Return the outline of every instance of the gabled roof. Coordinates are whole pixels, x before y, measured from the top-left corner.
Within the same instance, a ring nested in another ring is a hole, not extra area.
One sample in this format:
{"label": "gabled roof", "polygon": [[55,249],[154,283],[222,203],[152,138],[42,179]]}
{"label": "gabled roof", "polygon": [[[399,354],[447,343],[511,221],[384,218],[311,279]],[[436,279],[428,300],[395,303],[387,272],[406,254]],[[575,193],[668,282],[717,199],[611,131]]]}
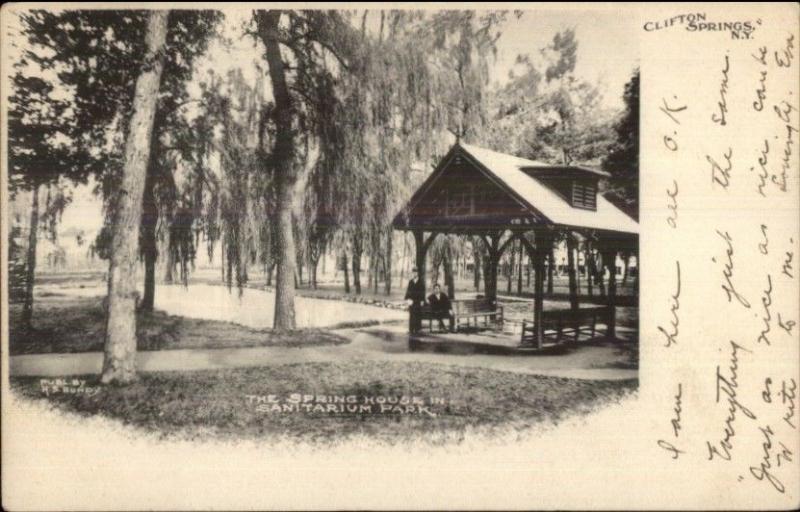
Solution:
{"label": "gabled roof", "polygon": [[463,143],[458,143],[461,149],[485,170],[490,173],[526,202],[533,209],[541,213],[553,223],[561,225],[638,234],[639,230],[638,223],[598,193],[596,211],[572,207],[571,204],[550,188],[526,172],[525,169],[538,168],[556,169],[560,167],[505,154]]}
{"label": "gabled roof", "polygon": [[[561,169],[567,172],[578,170],[583,172],[592,170],[570,166],[557,166],[518,157],[459,142],[457,142],[448,152],[431,175],[415,191],[404,210],[406,214],[412,211],[433,184],[448,171],[448,164],[456,154],[462,155],[471,162],[485,175],[503,189],[522,206],[547,223],[566,227],[585,228],[637,235],[639,231],[638,223],[599,194],[597,196],[596,210],[573,207],[566,199],[535,176],[539,172],[550,176]],[[401,213],[395,219],[395,225],[403,225],[401,218],[405,214]],[[592,171],[596,174],[605,175],[602,171]]]}

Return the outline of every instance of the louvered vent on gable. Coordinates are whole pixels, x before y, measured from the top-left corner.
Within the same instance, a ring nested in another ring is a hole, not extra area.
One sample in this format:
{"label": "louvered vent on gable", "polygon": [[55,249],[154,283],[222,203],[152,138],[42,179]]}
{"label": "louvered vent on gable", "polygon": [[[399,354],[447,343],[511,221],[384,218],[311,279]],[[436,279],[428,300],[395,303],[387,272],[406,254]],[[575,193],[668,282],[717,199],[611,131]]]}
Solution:
{"label": "louvered vent on gable", "polygon": [[546,167],[526,167],[522,169],[525,173],[541,182],[564,199],[571,207],[596,211],[597,205],[598,182],[600,177],[606,174],[600,171],[576,167]]}

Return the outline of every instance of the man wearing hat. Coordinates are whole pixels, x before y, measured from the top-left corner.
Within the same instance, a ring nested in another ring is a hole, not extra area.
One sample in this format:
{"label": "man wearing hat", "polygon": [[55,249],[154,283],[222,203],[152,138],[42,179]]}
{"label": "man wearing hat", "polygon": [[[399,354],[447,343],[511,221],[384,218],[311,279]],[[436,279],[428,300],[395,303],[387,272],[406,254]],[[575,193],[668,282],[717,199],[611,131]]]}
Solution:
{"label": "man wearing hat", "polygon": [[421,315],[422,307],[425,301],[425,294],[424,285],[419,276],[417,267],[412,267],[412,277],[408,284],[405,299],[409,308],[409,329],[410,333],[418,333],[421,329],[422,320]]}

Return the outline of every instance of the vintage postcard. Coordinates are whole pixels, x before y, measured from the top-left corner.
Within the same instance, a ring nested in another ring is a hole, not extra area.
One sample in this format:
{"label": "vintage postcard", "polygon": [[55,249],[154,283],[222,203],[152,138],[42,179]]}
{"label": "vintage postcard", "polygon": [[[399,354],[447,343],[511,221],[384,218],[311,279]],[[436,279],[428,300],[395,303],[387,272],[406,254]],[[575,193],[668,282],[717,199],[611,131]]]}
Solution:
{"label": "vintage postcard", "polygon": [[0,18],[2,45],[2,507],[7,510],[720,509],[797,509],[800,505],[800,60],[800,10],[796,3],[734,4],[424,4],[18,3],[3,6]]}

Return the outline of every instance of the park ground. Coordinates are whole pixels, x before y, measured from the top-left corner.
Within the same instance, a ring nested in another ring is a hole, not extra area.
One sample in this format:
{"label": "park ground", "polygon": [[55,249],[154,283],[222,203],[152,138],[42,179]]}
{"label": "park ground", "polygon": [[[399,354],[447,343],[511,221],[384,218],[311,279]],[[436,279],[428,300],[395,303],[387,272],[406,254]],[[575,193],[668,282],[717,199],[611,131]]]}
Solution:
{"label": "park ground", "polygon": [[[553,424],[572,416],[584,414],[621,399],[637,390],[635,339],[624,345],[596,342],[566,352],[539,356],[490,355],[477,352],[439,353],[435,351],[411,352],[405,332],[406,312],[396,308],[403,297],[388,297],[379,306],[349,302],[342,292],[337,300],[335,289],[301,292],[299,310],[317,314],[298,317],[301,330],[278,335],[269,329],[269,293],[247,288],[243,293],[201,281],[188,286],[158,287],[155,313],[139,313],[138,330],[140,379],[128,387],[107,387],[97,385],[103,338],[102,282],[92,275],[84,277],[50,275],[38,280],[33,330],[20,327],[18,306],[10,307],[10,343],[12,387],[20,397],[44,402],[62,413],[110,417],[134,428],[170,436],[207,437],[246,437],[281,436],[317,442],[336,442],[350,435],[365,435],[383,441],[407,439],[460,439],[468,427],[486,431],[511,428],[521,430],[540,424]],[[418,414],[333,415],[311,410],[277,414],[253,406],[252,395],[288,396],[293,393],[332,396],[414,396],[426,400],[439,400],[431,410]],[[79,380],[83,389],[97,389],[94,393],[43,392],[42,376]],[[620,324],[635,326],[635,308],[620,308]],[[524,315],[525,303],[511,300],[509,309]],[[194,301],[205,306],[180,310]],[[358,299],[367,303],[378,300],[368,296]]]}

